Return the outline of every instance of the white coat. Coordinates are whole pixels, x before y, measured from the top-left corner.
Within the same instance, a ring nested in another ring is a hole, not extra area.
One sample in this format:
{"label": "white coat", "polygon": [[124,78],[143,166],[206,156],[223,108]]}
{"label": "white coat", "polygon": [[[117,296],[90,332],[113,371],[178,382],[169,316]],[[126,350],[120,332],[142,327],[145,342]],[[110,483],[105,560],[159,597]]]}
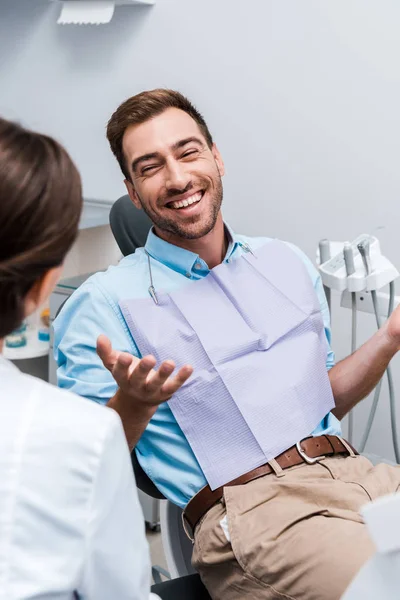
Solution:
{"label": "white coat", "polygon": [[143,518],[134,481],[129,452],[119,417],[115,412],[21,373],[14,365],[0,356],[0,600],[70,600],[75,597],[85,600],[148,600],[150,596],[150,563]]}

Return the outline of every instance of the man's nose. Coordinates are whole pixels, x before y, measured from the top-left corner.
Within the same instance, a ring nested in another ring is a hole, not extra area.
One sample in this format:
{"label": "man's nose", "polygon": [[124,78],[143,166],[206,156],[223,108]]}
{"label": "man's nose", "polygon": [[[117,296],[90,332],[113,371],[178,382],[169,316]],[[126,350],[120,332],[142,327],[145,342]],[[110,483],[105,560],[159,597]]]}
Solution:
{"label": "man's nose", "polygon": [[166,179],[166,188],[169,190],[175,189],[178,190],[184,190],[190,182],[191,178],[190,174],[186,170],[184,166],[177,161],[173,161],[173,162],[169,164],[167,168]]}

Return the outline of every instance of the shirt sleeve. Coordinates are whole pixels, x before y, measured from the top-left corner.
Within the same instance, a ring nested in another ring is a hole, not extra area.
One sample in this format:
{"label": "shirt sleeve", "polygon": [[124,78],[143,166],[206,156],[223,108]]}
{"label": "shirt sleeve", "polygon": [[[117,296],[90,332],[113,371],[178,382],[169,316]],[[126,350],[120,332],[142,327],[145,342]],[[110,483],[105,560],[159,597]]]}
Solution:
{"label": "shirt sleeve", "polygon": [[310,260],[303,251],[302,251],[296,246],[288,242],[289,247],[291,247],[302,260],[305,265],[313,283],[313,286],[319,302],[324,325],[325,334],[327,342],[327,348],[326,365],[328,371],[335,365],[335,355],[331,347],[331,332],[330,313],[324,290],[323,283],[318,271]]}
{"label": "shirt sleeve", "polygon": [[109,600],[113,598],[120,600],[155,600],[159,597],[150,593],[151,568],[149,550],[145,534],[145,526],[132,471],[129,452],[119,417],[110,408],[110,424],[101,449],[97,471],[95,475],[91,499],[89,503],[86,554],[86,559],[81,584],[77,591],[83,600]]}
{"label": "shirt sleeve", "polygon": [[111,374],[104,366],[96,351],[96,344],[99,334],[105,334],[111,341],[113,348],[139,356],[138,350],[118,308],[106,294],[96,281],[88,281],[82,286],[70,297],[53,323],[54,333],[54,355],[58,365],[57,376],[59,387],[69,390],[83,397],[105,404],[116,392],[117,386]]}

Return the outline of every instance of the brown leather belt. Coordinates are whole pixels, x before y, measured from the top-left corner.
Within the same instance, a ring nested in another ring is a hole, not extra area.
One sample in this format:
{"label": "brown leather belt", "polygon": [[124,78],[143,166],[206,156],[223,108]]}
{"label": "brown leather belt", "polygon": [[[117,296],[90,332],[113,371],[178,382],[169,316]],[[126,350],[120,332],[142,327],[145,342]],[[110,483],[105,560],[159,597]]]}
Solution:
{"label": "brown leather belt", "polygon": [[[306,438],[299,443],[293,446],[281,454],[275,459],[281,469],[284,470],[303,463],[313,464],[326,457],[338,455],[351,455],[350,448],[356,456],[358,453],[349,443],[336,436],[326,435]],[[223,496],[223,487],[230,486],[243,485],[263,476],[273,473],[274,470],[269,463],[263,465],[212,491],[208,485],[203,488],[190,500],[185,509],[183,515],[185,523],[190,529],[191,538],[197,524],[206,512],[220,500]]]}

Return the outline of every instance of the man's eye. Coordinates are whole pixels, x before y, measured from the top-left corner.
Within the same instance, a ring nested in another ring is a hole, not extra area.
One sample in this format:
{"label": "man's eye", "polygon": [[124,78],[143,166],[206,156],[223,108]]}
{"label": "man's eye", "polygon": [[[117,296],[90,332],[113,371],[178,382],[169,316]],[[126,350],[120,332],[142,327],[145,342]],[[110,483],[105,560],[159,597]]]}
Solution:
{"label": "man's eye", "polygon": [[196,150],[190,150],[186,152],[182,155],[182,158],[184,158],[192,156],[198,153],[198,151]]}
{"label": "man's eye", "polygon": [[153,165],[149,166],[142,168],[142,174],[148,173],[149,172],[157,168],[157,165]]}

